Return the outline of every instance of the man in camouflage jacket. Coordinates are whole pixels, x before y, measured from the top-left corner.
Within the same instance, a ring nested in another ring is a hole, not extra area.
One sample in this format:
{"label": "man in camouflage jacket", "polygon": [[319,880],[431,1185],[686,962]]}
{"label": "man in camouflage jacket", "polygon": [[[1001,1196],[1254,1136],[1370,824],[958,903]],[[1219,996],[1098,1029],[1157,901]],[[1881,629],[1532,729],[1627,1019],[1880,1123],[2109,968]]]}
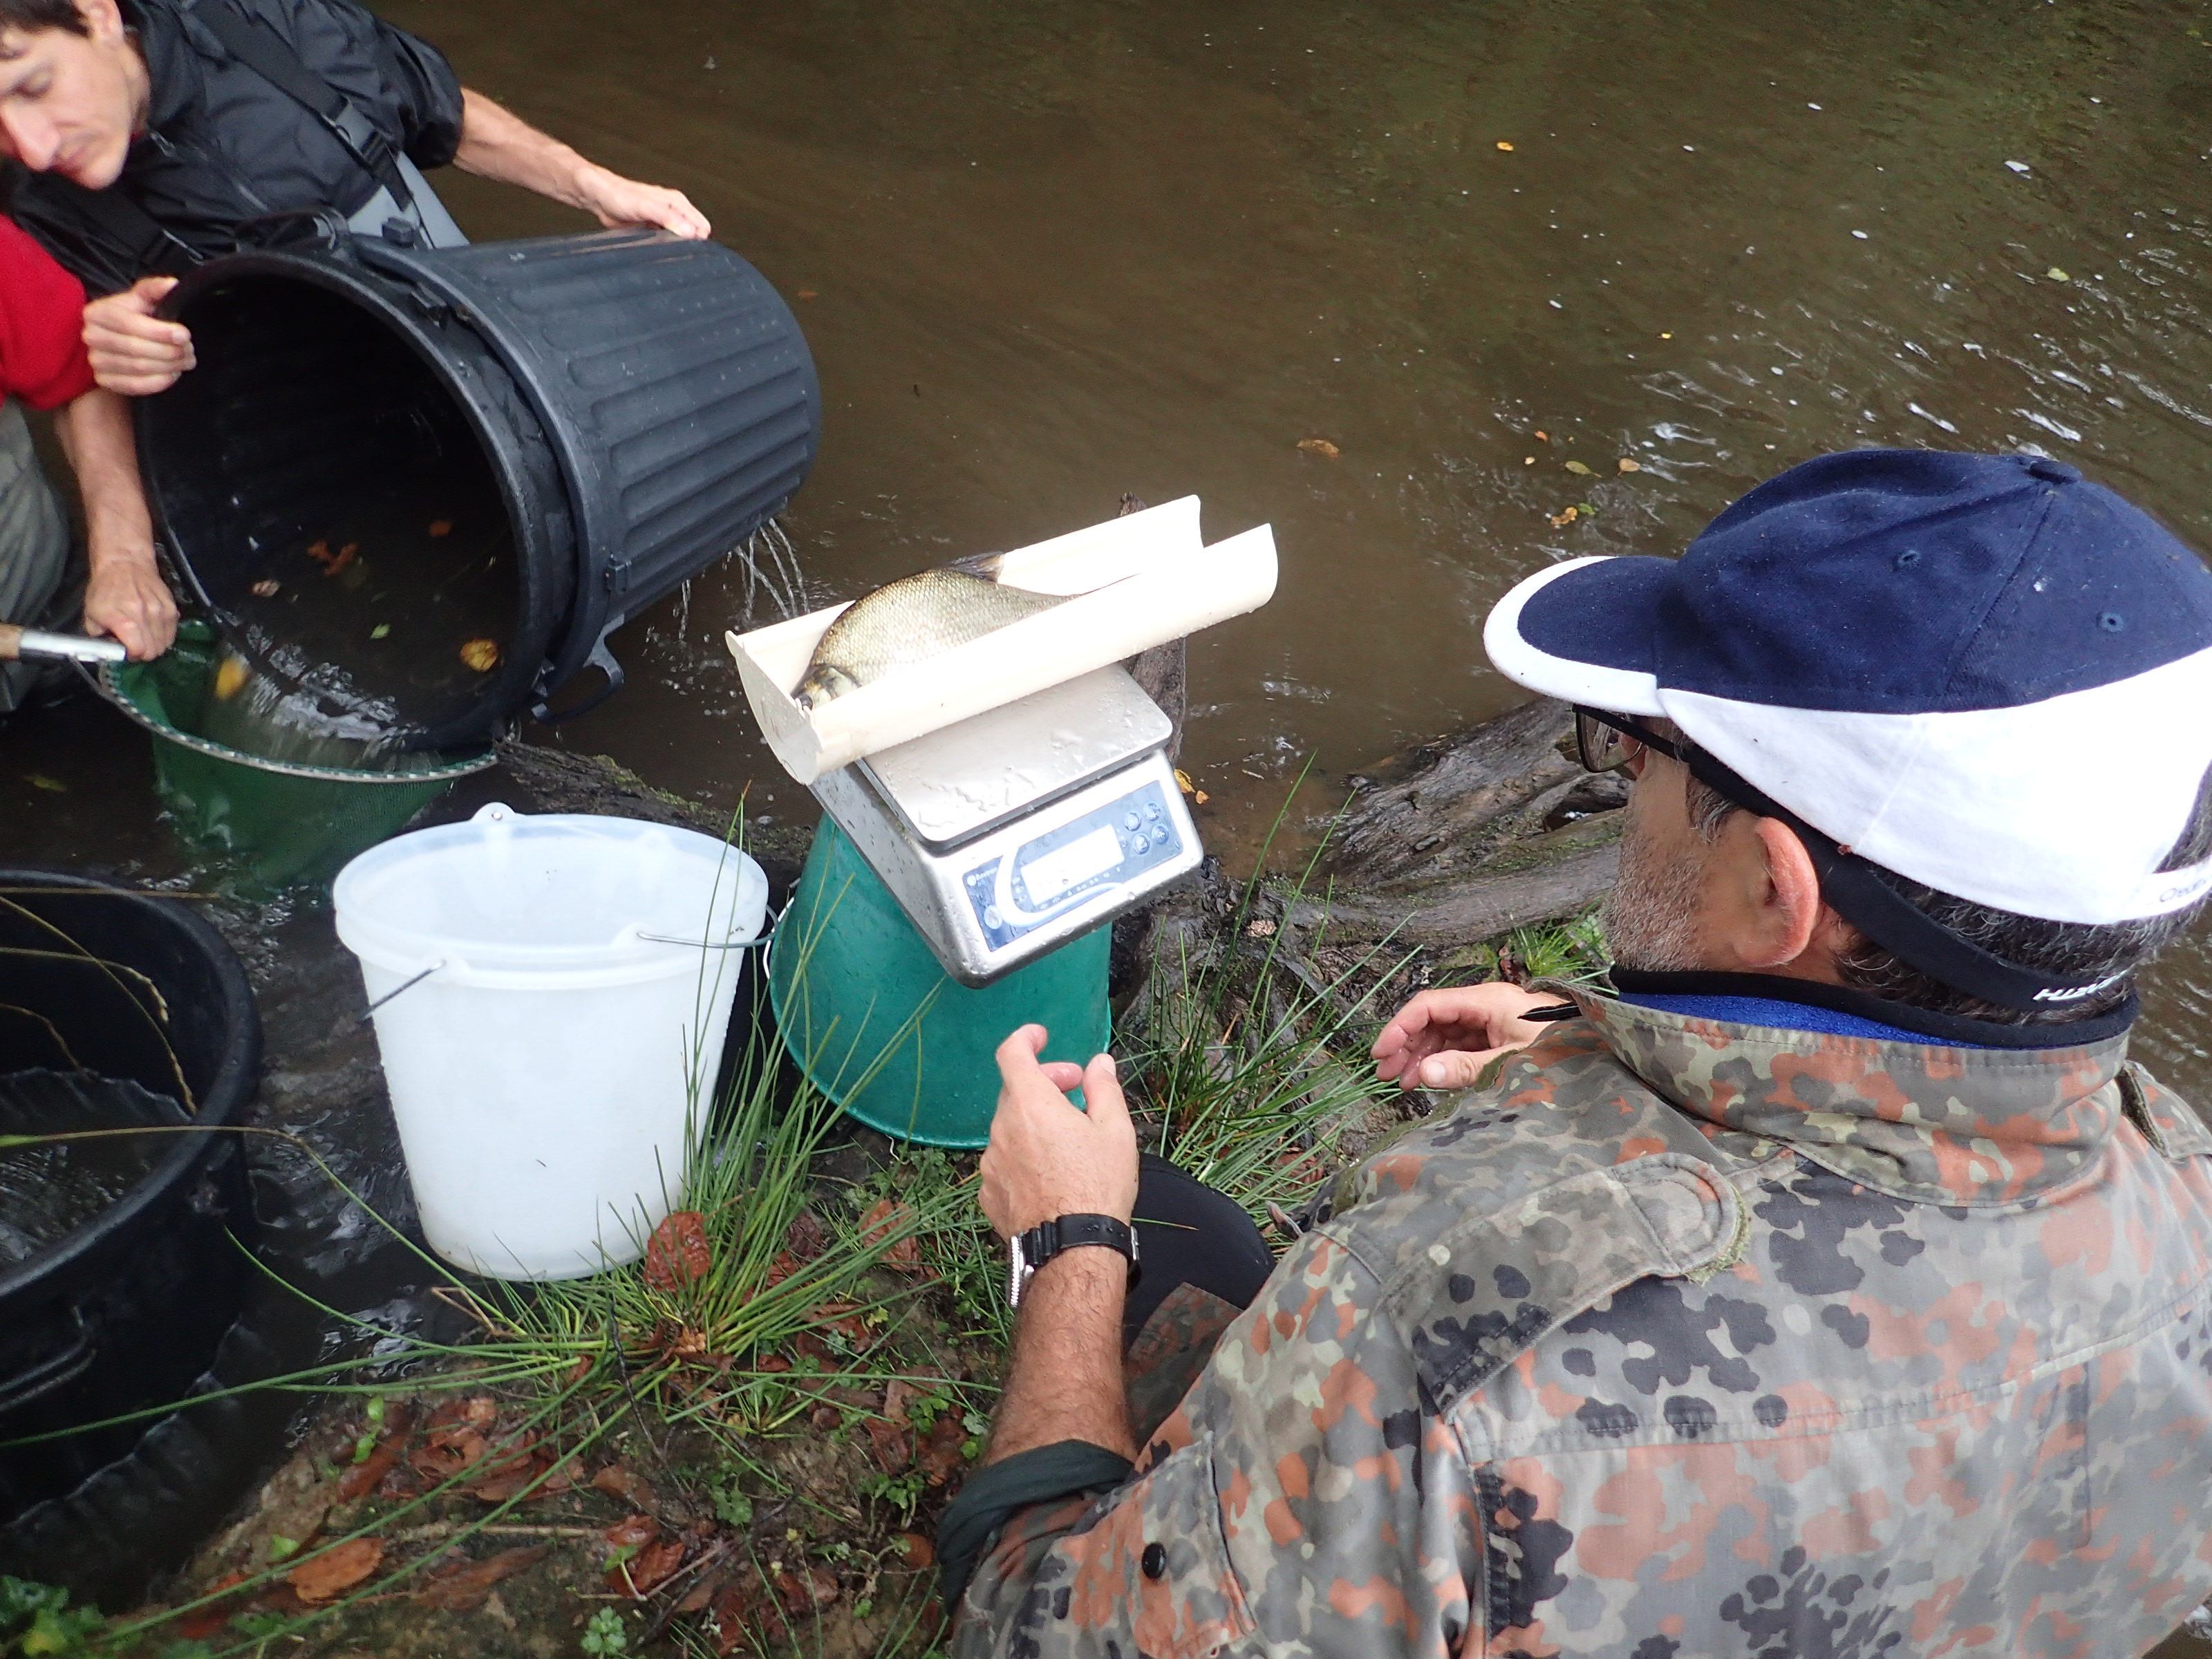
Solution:
{"label": "man in camouflage jacket", "polygon": [[[1791,1656],[2139,1654],[2179,1623],[2212,1583],[2212,1133],[2126,1057],[2133,970],[2190,918],[2212,881],[2212,735],[2159,724],[2212,689],[2212,575],[2148,518],[2054,462],[1861,451],[1795,468],[1725,513],[1680,561],[1590,561],[1541,573],[1500,603],[1486,641],[1504,672],[1578,703],[1584,761],[1634,775],[1619,888],[1606,908],[1615,991],[1486,986],[1416,997],[1376,1045],[1386,1077],[1463,1088],[1449,1109],[1370,1158],[1242,1313],[1183,1285],[1139,1336],[1132,1369],[1204,1368],[1156,1427],[1117,1366],[1121,1264],[1105,1250],[1068,1249],[1031,1279],[990,1460],[945,1518],[957,1656],[1197,1655]],[[1032,1027],[1000,1050],[1006,1085],[985,1167],[984,1207],[1004,1232],[1075,1210],[1129,1215],[1134,1139],[1104,1058],[1084,1073],[1087,1116],[1064,1101],[1074,1068],[1038,1066]],[[1839,644],[1802,626],[1848,601],[1904,617]]]}

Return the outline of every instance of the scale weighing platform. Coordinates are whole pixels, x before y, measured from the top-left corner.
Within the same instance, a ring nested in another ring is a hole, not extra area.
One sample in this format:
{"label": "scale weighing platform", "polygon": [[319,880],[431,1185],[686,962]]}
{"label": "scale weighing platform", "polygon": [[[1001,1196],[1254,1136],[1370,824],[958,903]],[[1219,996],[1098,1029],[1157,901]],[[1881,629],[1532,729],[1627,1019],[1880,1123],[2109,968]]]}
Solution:
{"label": "scale weighing platform", "polygon": [[1121,666],[1094,671],[823,775],[811,789],[890,890],[951,976],[978,988],[1128,910],[1200,863],[1203,853],[1165,751],[1172,725]]}

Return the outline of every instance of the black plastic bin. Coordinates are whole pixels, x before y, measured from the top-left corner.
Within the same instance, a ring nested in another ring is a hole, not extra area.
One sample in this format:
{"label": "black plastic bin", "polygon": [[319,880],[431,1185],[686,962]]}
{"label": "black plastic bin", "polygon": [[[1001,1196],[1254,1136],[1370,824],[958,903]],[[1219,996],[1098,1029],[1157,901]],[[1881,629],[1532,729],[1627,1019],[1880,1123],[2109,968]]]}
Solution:
{"label": "black plastic bin", "polygon": [[790,309],[761,275],[729,249],[646,232],[612,232],[435,251],[362,238],[337,249],[241,253],[209,263],[184,278],[163,307],[193,330],[198,368],[139,407],[141,465],[165,538],[209,605],[290,652],[301,670],[333,663],[357,689],[390,698],[427,748],[480,741],[523,704],[548,714],[547,700],[589,663],[606,676],[592,702],[622,681],[605,635],[728,551],[782,507],[805,477],[819,443],[820,396],[812,360]]}
{"label": "black plastic bin", "polygon": [[[237,1135],[194,1133],[176,1134],[154,1169],[125,1197],[49,1248],[0,1271],[0,1443],[53,1433],[181,1399],[207,1367],[241,1305],[252,1270],[229,1232],[251,1243],[252,1218]],[[244,970],[219,933],[183,903],[57,874],[0,870],[0,1072],[83,1067],[169,1097],[203,1126],[238,1122],[258,1084],[259,1021]],[[0,1571],[9,1567],[6,1525],[29,1506],[62,1494],[136,1445],[148,1425],[141,1422],[0,1449]]]}

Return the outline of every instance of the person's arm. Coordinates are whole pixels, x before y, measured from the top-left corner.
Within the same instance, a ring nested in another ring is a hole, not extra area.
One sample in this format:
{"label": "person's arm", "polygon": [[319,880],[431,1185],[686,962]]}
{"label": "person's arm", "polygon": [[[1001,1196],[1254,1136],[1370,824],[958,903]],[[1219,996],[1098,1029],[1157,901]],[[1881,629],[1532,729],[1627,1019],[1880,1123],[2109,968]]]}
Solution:
{"label": "person's arm", "polygon": [[[1099,1054],[1085,1069],[1063,1062],[1038,1064],[1046,1031],[1033,1024],[1014,1031],[997,1051],[1003,1086],[981,1169],[982,1208],[996,1231],[1005,1239],[1067,1213],[1097,1213],[1128,1224],[1133,1214],[1139,1171],[1135,1136],[1110,1055]],[[1083,1442],[1126,1459],[1133,1455],[1122,1379],[1121,1326],[1128,1265],[1113,1250],[1085,1246],[1065,1252],[1036,1272],[1022,1296],[1013,1352],[985,1462],[994,1464],[1032,1449],[1066,1442]],[[1066,1095],[1080,1085],[1090,1109],[1077,1109]]]}
{"label": "person's arm", "polygon": [[690,240],[704,240],[711,232],[711,225],[681,192],[625,179],[582,157],[575,150],[532,127],[485,95],[465,88],[461,137],[453,163],[467,172],[523,188],[589,213],[608,228],[652,225]]}
{"label": "person's arm", "polygon": [[157,657],[168,649],[175,636],[178,609],[155,561],[151,523],[138,473],[129,407],[119,396],[96,387],[66,405],[57,422],[57,430],[78,481],[87,520],[89,573],[83,608],[86,632],[115,637],[136,660]]}

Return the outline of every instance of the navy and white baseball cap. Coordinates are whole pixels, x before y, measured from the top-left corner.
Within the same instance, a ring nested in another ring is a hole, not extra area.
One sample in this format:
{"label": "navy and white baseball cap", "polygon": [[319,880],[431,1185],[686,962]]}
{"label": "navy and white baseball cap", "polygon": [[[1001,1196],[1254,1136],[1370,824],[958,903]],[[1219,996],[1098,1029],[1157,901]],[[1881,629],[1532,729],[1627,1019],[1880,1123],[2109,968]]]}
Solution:
{"label": "navy and white baseball cap", "polygon": [[1528,688],[1595,710],[1670,720],[1705,754],[1843,850],[1924,885],[2005,911],[2073,923],[2110,923],[2173,912],[2212,891],[2212,860],[2160,870],[2190,823],[2212,756],[2212,572],[2171,532],[2116,494],[2050,458],[1870,449],[1816,458],[1760,484],[1720,514],[1680,557],[1575,559],[1524,579],[1489,616],[1484,644],[1499,672]]}

